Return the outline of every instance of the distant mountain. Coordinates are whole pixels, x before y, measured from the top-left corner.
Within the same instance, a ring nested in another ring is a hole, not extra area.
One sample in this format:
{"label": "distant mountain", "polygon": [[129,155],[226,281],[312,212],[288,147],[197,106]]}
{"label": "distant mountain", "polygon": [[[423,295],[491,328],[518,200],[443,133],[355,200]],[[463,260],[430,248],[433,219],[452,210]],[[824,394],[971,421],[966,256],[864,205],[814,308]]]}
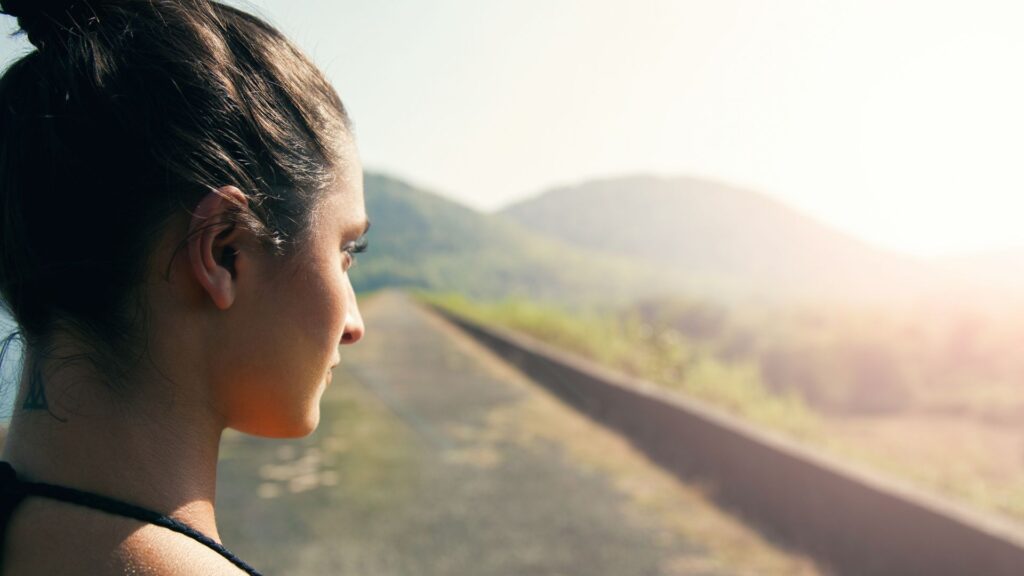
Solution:
{"label": "distant mountain", "polygon": [[632,176],[600,180],[551,190],[503,209],[499,214],[537,232],[560,239],[576,247],[637,259],[689,277],[688,285],[704,292],[719,292],[724,296],[813,299],[903,298],[929,288],[943,273],[922,261],[879,250],[831,228],[760,193],[709,180],[681,177]]}
{"label": "distant mountain", "polygon": [[965,255],[933,258],[931,262],[934,266],[960,278],[964,281],[1000,298],[1011,299],[1024,299],[1024,247]]}
{"label": "distant mountain", "polygon": [[621,302],[639,295],[660,292],[665,279],[660,273],[644,265],[570,246],[556,239],[544,237],[500,216],[482,213],[393,177],[367,171],[364,181],[366,208],[372,224],[367,253],[359,258],[350,276],[357,290],[391,286],[459,291],[474,297],[495,298],[517,294],[533,298],[581,303],[585,301]]}

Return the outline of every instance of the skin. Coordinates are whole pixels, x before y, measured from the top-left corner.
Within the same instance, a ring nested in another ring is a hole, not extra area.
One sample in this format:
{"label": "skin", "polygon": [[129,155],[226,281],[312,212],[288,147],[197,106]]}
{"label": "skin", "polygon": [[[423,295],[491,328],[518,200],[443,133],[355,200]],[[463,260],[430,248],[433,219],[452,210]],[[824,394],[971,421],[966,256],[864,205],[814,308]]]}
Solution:
{"label": "skin", "polygon": [[[311,433],[319,423],[319,400],[329,381],[331,368],[341,360],[339,345],[357,343],[365,331],[347,271],[352,259],[341,247],[363,234],[366,225],[361,166],[350,142],[347,165],[320,205],[311,237],[299,255],[289,260],[268,255],[244,229],[218,223],[232,202],[246,202],[241,190],[228,185],[208,194],[193,210],[172,220],[153,256],[145,289],[151,314],[150,359],[132,377],[127,391],[114,392],[84,366],[44,367],[47,399],[56,419],[44,410],[16,411],[1,458],[10,462],[22,477],[99,493],[165,513],[194,527],[219,542],[214,509],[217,459],[221,433],[227,428],[269,437],[297,437]],[[34,496],[23,501],[12,517],[0,568],[2,574],[241,574],[220,556],[191,539],[160,527]],[[162,275],[186,231],[207,227],[174,256],[169,282]],[[64,338],[59,353],[82,351],[74,339]]]}

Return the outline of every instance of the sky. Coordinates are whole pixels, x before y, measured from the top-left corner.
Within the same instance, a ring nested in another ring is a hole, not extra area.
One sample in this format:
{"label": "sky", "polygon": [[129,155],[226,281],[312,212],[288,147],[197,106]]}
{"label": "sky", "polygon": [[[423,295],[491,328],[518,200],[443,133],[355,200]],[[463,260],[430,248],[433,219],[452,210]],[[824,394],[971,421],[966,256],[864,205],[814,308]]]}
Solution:
{"label": "sky", "polygon": [[[492,210],[552,188],[598,178],[641,173],[710,178],[758,190],[874,245],[913,255],[936,256],[1024,247],[1024,73],[1024,3],[986,1],[614,0],[261,0],[236,3],[278,25],[327,72],[352,116],[364,169],[383,171],[482,210]],[[0,39],[0,66],[27,48],[25,39]],[[13,19],[3,18],[4,33],[14,30]]]}

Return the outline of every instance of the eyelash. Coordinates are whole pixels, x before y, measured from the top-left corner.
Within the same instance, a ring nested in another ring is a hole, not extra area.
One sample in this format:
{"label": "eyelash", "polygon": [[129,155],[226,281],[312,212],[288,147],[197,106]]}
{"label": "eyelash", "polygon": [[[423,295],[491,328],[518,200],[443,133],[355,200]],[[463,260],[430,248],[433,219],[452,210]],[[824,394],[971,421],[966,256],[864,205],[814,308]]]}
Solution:
{"label": "eyelash", "polygon": [[355,254],[365,252],[368,247],[368,239],[364,236],[357,240],[348,244],[343,250],[351,256],[351,262],[350,267],[355,265],[357,261]]}

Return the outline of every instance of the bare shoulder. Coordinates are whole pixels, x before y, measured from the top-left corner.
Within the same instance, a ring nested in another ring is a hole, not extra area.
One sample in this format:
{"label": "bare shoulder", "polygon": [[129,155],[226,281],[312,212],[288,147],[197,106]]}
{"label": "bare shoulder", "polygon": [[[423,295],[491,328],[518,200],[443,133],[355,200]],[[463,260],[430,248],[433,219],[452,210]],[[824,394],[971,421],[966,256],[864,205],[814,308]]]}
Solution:
{"label": "bare shoulder", "polygon": [[29,498],[23,502],[12,516],[3,550],[0,574],[7,576],[28,576],[61,574],[71,576],[180,576],[200,574],[216,576],[237,576],[245,574],[216,552],[185,536],[158,526],[70,504],[37,498]]}
{"label": "bare shoulder", "polygon": [[186,536],[155,525],[144,524],[121,543],[115,555],[123,571],[117,574],[176,576],[207,574],[214,576],[239,576],[245,573],[215,551]]}

